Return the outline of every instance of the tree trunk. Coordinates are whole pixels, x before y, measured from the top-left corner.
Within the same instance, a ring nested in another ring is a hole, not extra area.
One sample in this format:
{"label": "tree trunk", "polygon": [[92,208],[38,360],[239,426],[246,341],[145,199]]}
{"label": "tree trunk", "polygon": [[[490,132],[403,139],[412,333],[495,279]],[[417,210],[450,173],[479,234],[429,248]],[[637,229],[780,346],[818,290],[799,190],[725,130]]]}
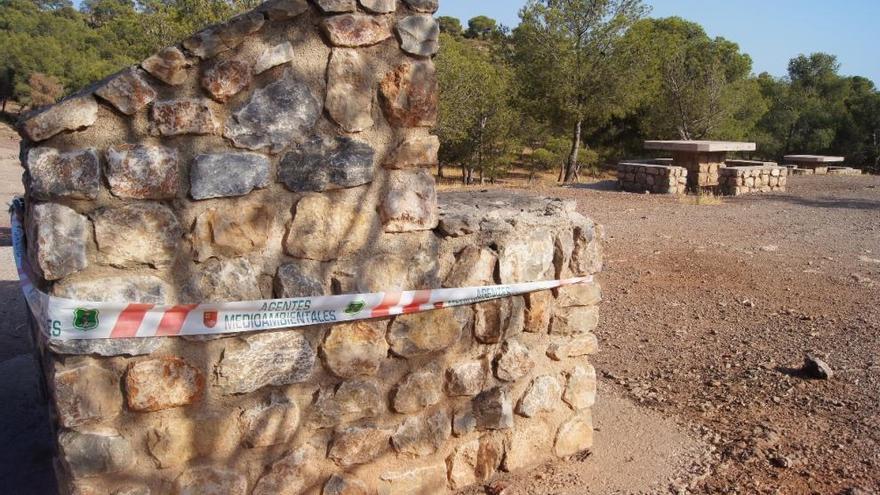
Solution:
{"label": "tree trunk", "polygon": [[444,176],[444,169],[442,161],[438,161],[438,170],[437,175],[438,173],[438,178],[442,179],[446,178]]}
{"label": "tree trunk", "polygon": [[578,166],[578,156],[580,149],[582,119],[579,118],[576,123],[573,135],[572,147],[566,168],[563,183],[571,183],[576,181],[577,170]]}

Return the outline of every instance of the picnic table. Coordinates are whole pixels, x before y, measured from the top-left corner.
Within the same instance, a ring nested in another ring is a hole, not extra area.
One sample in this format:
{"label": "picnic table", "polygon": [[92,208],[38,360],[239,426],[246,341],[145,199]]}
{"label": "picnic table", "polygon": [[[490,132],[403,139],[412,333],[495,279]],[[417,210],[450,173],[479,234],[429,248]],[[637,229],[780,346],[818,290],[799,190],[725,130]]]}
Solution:
{"label": "picnic table", "polygon": [[646,150],[670,151],[673,156],[673,165],[683,167],[688,170],[688,187],[692,190],[698,190],[702,188],[717,188],[719,184],[719,170],[724,164],[727,154],[731,152],[756,151],[756,144],[744,142],[680,140],[676,141],[656,140],[650,140],[643,143]]}
{"label": "picnic table", "polygon": [[795,165],[799,168],[808,169],[812,170],[812,174],[823,175],[827,173],[830,165],[835,164],[840,164],[845,161],[845,157],[816,155],[786,155],[784,158],[786,164],[790,164]]}

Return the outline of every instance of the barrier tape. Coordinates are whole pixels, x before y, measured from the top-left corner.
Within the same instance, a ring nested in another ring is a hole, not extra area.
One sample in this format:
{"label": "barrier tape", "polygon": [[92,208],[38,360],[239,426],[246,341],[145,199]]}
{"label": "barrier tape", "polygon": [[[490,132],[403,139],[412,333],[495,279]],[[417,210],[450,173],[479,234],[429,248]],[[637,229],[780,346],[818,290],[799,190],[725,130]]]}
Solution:
{"label": "barrier tape", "polygon": [[31,269],[26,254],[26,239],[22,219],[25,205],[22,198],[15,198],[10,209],[14,256],[23,292],[29,307],[44,334],[51,340],[85,340],[230,334],[349,322],[461,306],[593,281],[591,276],[559,280],[477,287],[373,293],[251,301],[173,305],[159,305],[136,303],[87,302],[56,297],[40,291],[30,280]]}

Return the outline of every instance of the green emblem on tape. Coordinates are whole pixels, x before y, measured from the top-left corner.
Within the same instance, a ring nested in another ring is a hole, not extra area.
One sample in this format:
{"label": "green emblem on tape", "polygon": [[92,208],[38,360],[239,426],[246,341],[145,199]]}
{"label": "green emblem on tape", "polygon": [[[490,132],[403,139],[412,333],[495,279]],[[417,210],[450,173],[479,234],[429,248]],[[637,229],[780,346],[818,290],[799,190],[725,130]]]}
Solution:
{"label": "green emblem on tape", "polygon": [[73,326],[77,329],[84,331],[92,330],[98,327],[99,323],[99,311],[96,309],[88,309],[78,308],[74,310],[74,315]]}
{"label": "green emblem on tape", "polygon": [[344,312],[349,315],[355,315],[361,312],[366,306],[366,302],[362,300],[356,300],[358,301],[353,301],[345,308]]}

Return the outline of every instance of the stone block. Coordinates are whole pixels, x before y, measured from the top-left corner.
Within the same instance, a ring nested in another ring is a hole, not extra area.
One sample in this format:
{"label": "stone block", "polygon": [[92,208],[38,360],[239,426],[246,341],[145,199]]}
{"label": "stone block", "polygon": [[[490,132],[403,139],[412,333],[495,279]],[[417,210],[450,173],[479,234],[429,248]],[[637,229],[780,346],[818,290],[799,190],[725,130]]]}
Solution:
{"label": "stone block", "polygon": [[196,200],[225,197],[243,196],[255,189],[264,188],[269,185],[269,161],[266,156],[255,153],[219,153],[215,154],[200,154],[194,160],[190,171],[191,195]]}
{"label": "stone block", "polygon": [[558,308],[552,320],[550,331],[551,335],[568,336],[580,335],[593,332],[597,328],[599,316],[598,307],[594,306],[580,306],[580,307]]}
{"label": "stone block", "polygon": [[242,474],[232,470],[209,466],[201,466],[188,469],[178,476],[174,483],[174,495],[247,495],[247,478]]}
{"label": "stone block", "polygon": [[57,280],[84,269],[88,266],[87,247],[90,238],[89,233],[90,228],[88,219],[72,209],[57,203],[42,203],[30,206],[28,232],[28,250],[33,264],[45,280]]}
{"label": "stone block", "polygon": [[486,344],[496,344],[500,342],[508,332],[508,328],[512,319],[513,305],[511,299],[503,298],[474,305],[474,335],[477,341]]}
{"label": "stone block", "polygon": [[432,61],[406,61],[387,74],[380,84],[380,95],[385,116],[392,125],[400,127],[431,127],[435,125],[437,120],[437,109],[438,102],[436,73]]}
{"label": "stone block", "polygon": [[[378,229],[379,217],[362,204],[367,191],[360,188],[324,194],[309,194],[302,197],[296,205],[294,216],[285,241],[286,252],[294,257],[323,261],[331,261],[352,256],[364,247],[370,240],[373,233]],[[327,215],[327,211],[333,211],[334,215]]]}
{"label": "stone block", "polygon": [[101,187],[100,160],[97,151],[93,148],[72,151],[63,153],[56,149],[47,147],[37,147],[29,150],[27,156],[27,170],[29,178],[28,188],[30,195],[36,199],[47,200],[58,198],[87,199],[95,199]]}
{"label": "stone block", "polygon": [[545,230],[534,230],[515,235],[503,242],[498,251],[500,282],[506,284],[541,281],[553,278],[554,274],[553,258],[554,254],[554,242],[550,233]]}
{"label": "stone block", "polygon": [[365,55],[358,50],[347,48],[337,48],[333,50],[327,70],[327,94],[325,100],[325,107],[330,117],[347,132],[354,133],[361,132],[373,126],[374,122],[372,118],[372,105],[375,82],[373,72]]}
{"label": "stone block", "polygon": [[57,372],[54,377],[54,387],[55,407],[61,427],[72,428],[91,423],[101,422],[114,417],[120,413],[122,402],[119,385],[119,378],[116,373],[99,366],[86,364],[75,368]]}
{"label": "stone block", "polygon": [[462,250],[451,270],[443,282],[443,286],[451,288],[466,287],[474,287],[493,284],[494,280],[494,274],[498,256],[490,249],[469,245]]}
{"label": "stone block", "polygon": [[588,333],[572,337],[556,337],[547,348],[547,356],[554,360],[559,361],[574,357],[579,357],[594,354],[598,351],[598,341],[596,336],[592,333]]}
{"label": "stone block", "polygon": [[278,268],[274,282],[275,297],[280,298],[296,298],[321,296],[326,294],[326,289],[320,263],[306,260],[299,261],[282,265]]}
{"label": "stone block", "polygon": [[439,137],[435,136],[410,136],[405,138],[398,144],[396,148],[386,159],[383,164],[384,168],[389,169],[397,169],[428,168],[437,165],[440,145]]}
{"label": "stone block", "polygon": [[531,468],[543,463],[553,450],[554,431],[545,418],[534,418],[530,419],[517,421],[517,426],[508,433],[506,452],[501,468],[509,472]]}
{"label": "stone block", "polygon": [[576,366],[566,374],[567,381],[565,390],[562,398],[565,403],[575,410],[581,410],[589,408],[595,404],[597,387],[597,380],[595,368],[589,364],[582,366]]}
{"label": "stone block", "polygon": [[564,308],[582,306],[594,306],[600,303],[602,299],[601,288],[597,282],[592,282],[588,283],[583,283],[561,287],[557,291],[556,306]]}
{"label": "stone block", "polygon": [[319,478],[319,471],[316,463],[317,454],[312,446],[305,446],[297,449],[274,463],[269,469],[258,481],[251,495],[298,495],[304,493],[311,487],[316,484]]}
{"label": "stone block", "polygon": [[555,410],[558,405],[559,399],[562,392],[562,388],[556,377],[548,375],[542,375],[533,380],[521,398],[516,408],[516,412],[521,415],[527,417],[533,417],[543,412],[549,412]]}
{"label": "stone block", "polygon": [[220,128],[209,100],[197,98],[184,98],[174,100],[158,101],[153,104],[151,115],[156,131],[162,136],[172,136],[192,134],[197,135],[208,135],[218,133]]}
{"label": "stone block", "polygon": [[90,127],[97,121],[98,105],[93,96],[75,96],[66,99],[56,104],[25,116],[20,128],[26,138],[35,142],[43,141],[65,131],[74,131]]}
{"label": "stone block", "polygon": [[370,376],[376,373],[387,356],[389,347],[385,337],[386,330],[385,325],[380,322],[375,323],[362,321],[348,324],[334,326],[328,333],[321,347],[325,366],[335,375],[341,378],[353,378],[363,376]]}
{"label": "stone block", "polygon": [[450,487],[455,491],[477,483],[483,483],[487,481],[495,474],[504,455],[504,444],[497,435],[484,435],[480,438],[472,440],[459,446],[446,460]]}
{"label": "stone block", "polygon": [[[257,270],[246,258],[225,259],[221,260],[212,258],[193,269],[190,275],[189,288],[191,299],[198,302],[225,302],[258,300],[263,297],[260,289]],[[246,323],[239,322],[234,324],[240,324],[245,325]]]}
{"label": "stone block", "polygon": [[106,173],[111,192],[114,196],[131,199],[169,199],[177,196],[179,186],[178,155],[177,150],[161,146],[124,144],[109,147],[107,151],[107,166]]}
{"label": "stone block", "polygon": [[304,382],[311,377],[314,368],[316,353],[309,342],[300,331],[290,330],[257,334],[231,340],[226,346],[221,359],[214,369],[218,386],[225,395],[249,393],[268,385],[278,386]]}
{"label": "stone block", "polygon": [[276,66],[287,63],[293,60],[295,56],[294,50],[290,42],[287,41],[273,46],[265,48],[255,63],[253,70],[254,74],[260,74]]}
{"label": "stone block", "polygon": [[374,45],[391,37],[391,16],[384,15],[376,16],[357,13],[350,13],[333,16],[322,20],[322,27],[332,45],[339,47],[349,47],[353,48]]}
{"label": "stone block", "polygon": [[244,41],[247,36],[260,30],[265,22],[263,14],[257,11],[252,11],[240,15],[231,19],[224,24],[206,29],[196,34],[183,42],[184,47],[200,58],[210,58],[218,54],[236,47]]}
{"label": "stone block", "polygon": [[75,478],[91,478],[119,473],[128,469],[135,463],[135,454],[128,440],[124,438],[114,429],[103,427],[83,428],[77,431],[68,430],[60,433],[58,439],[60,455],[66,466]]}
{"label": "stone block", "polygon": [[198,261],[205,261],[212,257],[232,257],[244,255],[264,248],[269,237],[272,224],[271,209],[264,205],[240,207],[230,211],[208,210],[197,217],[192,234],[192,244]]}
{"label": "stone block", "polygon": [[410,416],[400,425],[392,436],[391,441],[395,451],[404,456],[421,457],[431,455],[438,451],[449,438],[451,434],[451,420],[446,410],[442,409],[423,416]]}
{"label": "stone block", "polygon": [[114,208],[104,208],[93,215],[95,238],[98,248],[98,259],[101,263],[121,267],[127,267],[139,265],[148,265],[156,267],[168,265],[175,258],[182,235],[180,226],[174,212],[166,206],[158,203],[133,203]]}
{"label": "stone block", "polygon": [[433,13],[437,11],[439,7],[439,0],[404,0],[408,7],[413,10],[417,12],[428,13]]}
{"label": "stone block", "polygon": [[383,455],[389,449],[392,430],[380,427],[374,424],[364,423],[366,424],[353,425],[337,429],[330,445],[328,457],[342,467],[349,467],[367,463]]}
{"label": "stone block", "polygon": [[468,361],[449,367],[446,372],[446,391],[449,396],[474,396],[481,392],[485,386],[489,377],[490,366],[486,359],[479,359],[481,360]]}
{"label": "stone block", "polygon": [[279,166],[279,179],[291,192],[313,192],[356,187],[372,182],[374,166],[374,150],[369,144],[346,137],[337,137],[333,139],[314,138],[290,152],[286,153]]}
{"label": "stone block", "polygon": [[586,450],[592,447],[593,441],[593,431],[591,415],[589,409],[576,414],[562,424],[557,431],[554,443],[554,452],[558,457],[562,458],[570,456]]}
{"label": "stone block", "polygon": [[388,191],[381,206],[381,217],[386,232],[395,233],[435,229],[439,221],[437,210],[437,197],[434,178],[429,172],[422,170],[417,171],[389,171],[387,182]]}
{"label": "stone block", "polygon": [[356,9],[356,0],[316,0],[316,3],[323,13],[339,13],[354,12]]}
{"label": "stone block", "polygon": [[476,419],[473,412],[472,404],[469,401],[467,404],[459,407],[454,411],[452,427],[453,435],[457,437],[462,437],[476,430]]}
{"label": "stone block", "polygon": [[240,423],[245,443],[251,448],[266,447],[281,444],[288,444],[292,439],[300,424],[300,411],[295,402],[287,400],[274,400],[268,404],[261,405],[243,412],[240,417]]}
{"label": "stone block", "polygon": [[507,390],[501,387],[495,387],[478,394],[472,401],[473,413],[477,430],[500,430],[512,428],[514,423],[513,412],[513,406]]}
{"label": "stone block", "polygon": [[274,21],[291,19],[300,15],[310,9],[307,0],[271,0],[262,4],[259,9],[265,12],[268,18]]}
{"label": "stone block", "polygon": [[524,331],[534,333],[547,333],[554,310],[554,299],[550,291],[539,291],[530,293],[525,295],[526,308],[525,311],[525,324]]}
{"label": "stone block", "polygon": [[422,356],[445,349],[458,342],[461,334],[461,325],[457,320],[452,309],[443,309],[429,312],[399,316],[394,320],[389,329],[387,337],[391,349],[396,355],[407,358]]}
{"label": "stone block", "polygon": [[364,380],[350,380],[344,382],[334,391],[321,391],[318,398],[311,411],[310,423],[317,427],[331,427],[364,419],[375,418],[386,410],[385,405],[386,399],[375,383]]}
{"label": "stone block", "polygon": [[495,373],[497,378],[502,381],[513,382],[523,377],[529,373],[535,365],[528,348],[515,339],[509,339],[502,344],[501,349],[495,360]]}
{"label": "stone block", "polygon": [[182,359],[174,357],[163,357],[134,363],[130,365],[125,377],[125,392],[127,404],[129,409],[136,412],[153,412],[165,409],[189,405],[199,400],[204,392],[205,380],[202,372]]}
{"label": "stone block", "polygon": [[185,82],[188,76],[187,70],[189,63],[183,53],[176,47],[168,47],[163,49],[141,62],[141,67],[151,75],[165,83],[172,86],[176,86]]}
{"label": "stone block", "polygon": [[310,134],[320,115],[321,108],[316,98],[306,84],[296,79],[292,71],[287,70],[280,79],[254,91],[248,100],[230,116],[225,127],[224,136],[232,141],[236,147],[254,150],[265,150],[271,153],[278,153],[295,141],[302,141]]}
{"label": "stone block", "polygon": [[123,114],[132,115],[140,111],[157,98],[157,93],[144,78],[138,69],[128,69],[112,77],[95,91],[96,95],[107,101]]}
{"label": "stone block", "polygon": [[222,103],[228,101],[231,97],[248,88],[252,82],[253,78],[251,65],[243,61],[231,59],[217,63],[206,70],[201,79],[201,85],[214,99]]}
{"label": "stone block", "polygon": [[446,465],[442,460],[425,466],[406,468],[402,470],[384,473],[380,477],[379,495],[437,495],[447,493],[447,484]]}
{"label": "stone block", "polygon": [[396,30],[401,42],[400,46],[403,51],[412,55],[423,57],[429,57],[435,54],[439,51],[439,39],[440,31],[438,22],[428,15],[415,15],[403,18],[396,24]]}
{"label": "stone block", "polygon": [[373,495],[374,491],[370,490],[366,484],[361,480],[350,474],[342,473],[344,474],[333,474],[324,485],[322,495]]}
{"label": "stone block", "polygon": [[358,0],[362,7],[371,13],[378,14],[382,14],[394,12],[397,7],[397,0]]}
{"label": "stone block", "polygon": [[400,413],[415,413],[427,407],[439,403],[443,397],[442,389],[443,379],[439,370],[434,366],[429,366],[428,368],[410,373],[398,385],[394,392],[392,403],[394,410]]}

